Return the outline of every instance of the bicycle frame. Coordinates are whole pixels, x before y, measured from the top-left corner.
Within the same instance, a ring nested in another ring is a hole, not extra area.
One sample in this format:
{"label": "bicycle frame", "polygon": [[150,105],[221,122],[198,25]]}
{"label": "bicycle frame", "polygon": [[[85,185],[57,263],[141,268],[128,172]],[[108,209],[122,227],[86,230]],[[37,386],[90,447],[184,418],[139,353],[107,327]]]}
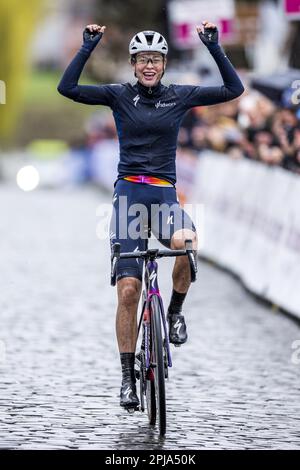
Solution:
{"label": "bicycle frame", "polygon": [[145,260],[145,273],[144,275],[145,289],[143,293],[144,297],[144,302],[140,319],[139,323],[138,334],[139,335],[141,325],[143,321],[145,337],[145,350],[146,368],[148,369],[150,366],[150,354],[149,347],[150,332],[151,300],[154,295],[158,298],[160,307],[161,315],[161,319],[164,333],[166,350],[167,351],[168,367],[172,367],[172,362],[170,348],[167,331],[167,327],[162,298],[160,294],[157,277],[158,271],[158,263],[154,260],[148,259],[150,260]]}

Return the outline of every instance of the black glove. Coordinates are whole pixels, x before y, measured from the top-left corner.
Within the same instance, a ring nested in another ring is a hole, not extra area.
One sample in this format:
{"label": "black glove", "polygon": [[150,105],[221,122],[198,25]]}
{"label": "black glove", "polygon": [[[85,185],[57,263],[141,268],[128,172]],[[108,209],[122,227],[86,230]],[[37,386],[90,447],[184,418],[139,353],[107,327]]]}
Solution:
{"label": "black glove", "polygon": [[201,40],[206,46],[206,47],[210,48],[210,47],[218,44],[219,36],[217,27],[213,28],[204,28],[204,33],[201,32],[201,30],[198,34]]}
{"label": "black glove", "polygon": [[102,38],[103,34],[101,31],[100,33],[93,31],[92,33],[87,27],[83,32],[83,48],[89,52],[92,52],[93,50],[97,45],[101,38]]}

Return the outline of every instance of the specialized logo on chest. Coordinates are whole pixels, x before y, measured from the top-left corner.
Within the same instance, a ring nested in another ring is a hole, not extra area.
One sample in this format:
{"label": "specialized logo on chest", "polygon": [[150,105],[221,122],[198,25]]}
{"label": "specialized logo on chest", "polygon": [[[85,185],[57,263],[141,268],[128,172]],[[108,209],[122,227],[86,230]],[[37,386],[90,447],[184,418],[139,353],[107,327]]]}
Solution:
{"label": "specialized logo on chest", "polygon": [[[175,102],[165,103],[167,102],[161,102],[161,100],[155,103],[155,105],[156,109],[163,108],[170,108],[176,106],[177,103]],[[138,95],[136,95],[133,99],[134,106],[137,107],[138,101],[140,100],[140,96]]]}
{"label": "specialized logo on chest", "polygon": [[133,99],[133,101],[136,108],[138,102],[140,98],[139,94],[138,96],[137,94]]}

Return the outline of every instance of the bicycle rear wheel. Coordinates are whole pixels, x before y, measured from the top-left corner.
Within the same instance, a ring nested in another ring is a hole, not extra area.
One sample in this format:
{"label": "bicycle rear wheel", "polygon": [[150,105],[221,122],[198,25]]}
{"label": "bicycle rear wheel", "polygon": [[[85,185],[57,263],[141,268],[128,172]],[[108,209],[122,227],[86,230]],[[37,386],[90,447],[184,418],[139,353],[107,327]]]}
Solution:
{"label": "bicycle rear wheel", "polygon": [[156,401],[156,405],[158,414],[160,435],[163,436],[166,432],[166,406],[165,383],[165,369],[163,349],[163,343],[161,323],[161,310],[158,297],[154,294],[151,299],[151,362],[156,365],[153,369],[154,373],[154,385]]}

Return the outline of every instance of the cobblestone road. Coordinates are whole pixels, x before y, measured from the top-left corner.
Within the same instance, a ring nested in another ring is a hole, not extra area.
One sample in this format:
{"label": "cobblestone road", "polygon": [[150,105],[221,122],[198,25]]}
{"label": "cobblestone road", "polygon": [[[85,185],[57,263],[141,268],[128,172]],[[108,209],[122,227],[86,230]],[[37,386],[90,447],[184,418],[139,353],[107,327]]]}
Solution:
{"label": "cobblestone road", "polygon": [[[164,441],[158,439],[156,429],[150,429],[145,415],[138,413],[130,415],[120,409],[118,403],[120,372],[114,329],[116,300],[114,290],[109,284],[109,261],[108,242],[96,238],[96,209],[101,202],[110,202],[110,198],[94,189],[72,189],[55,192],[44,190],[26,194],[10,186],[0,186],[1,228],[0,308],[1,314],[0,351],[0,448],[25,449],[247,449],[300,448],[300,409],[299,390],[300,364],[292,360],[292,343],[300,337],[299,327],[286,317],[258,303],[230,276],[205,263],[200,263],[198,284],[192,286],[185,308],[189,330],[189,342],[182,348],[173,350],[174,364],[167,387],[168,411],[168,431]],[[160,261],[160,280],[165,298],[169,299],[171,260]]]}

